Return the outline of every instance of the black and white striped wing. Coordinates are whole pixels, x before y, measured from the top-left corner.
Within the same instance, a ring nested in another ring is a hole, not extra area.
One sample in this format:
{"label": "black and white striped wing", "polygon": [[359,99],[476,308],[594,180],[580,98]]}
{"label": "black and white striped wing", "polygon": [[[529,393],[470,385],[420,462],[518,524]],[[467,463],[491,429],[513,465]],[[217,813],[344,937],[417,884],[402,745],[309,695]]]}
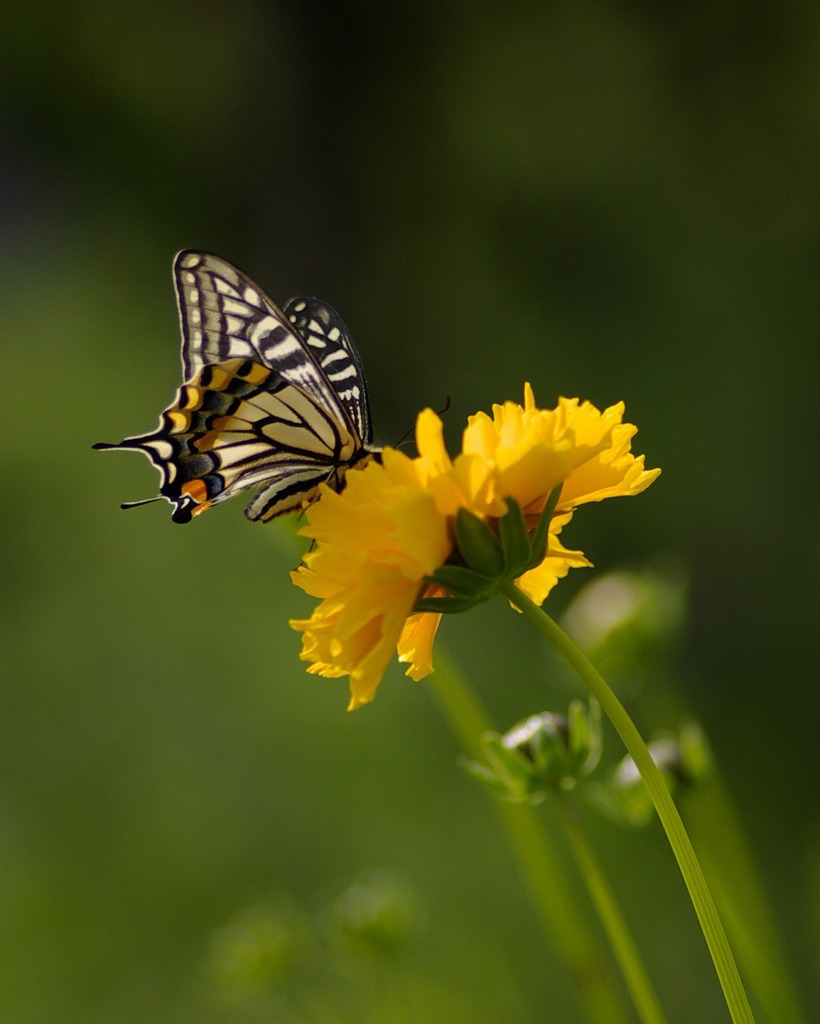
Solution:
{"label": "black and white striped wing", "polygon": [[310,395],[329,414],[356,432],[356,424],[349,417],[347,409],[310,347],[294,328],[293,324],[262,289],[229,262],[212,254],[184,249],[176,257],[173,268],[181,328],[183,380],[192,380],[205,366],[236,358],[252,360],[274,370],[286,381],[297,386]]}
{"label": "black and white striped wing", "polygon": [[183,384],[155,431],[94,448],[139,450],[153,462],[161,474],[160,494],[175,506],[171,517],[182,524],[217,503],[250,488],[261,488],[246,510],[249,519],[265,521],[300,508],[317,497],[321,483],[341,491],[347,470],[381,454],[371,443],[371,426],[366,385],[361,361],[343,321],[332,308],[312,297],[290,300],[287,315],[245,275],[226,261],[207,253],[185,250],[175,258],[173,270],[181,324]]}
{"label": "black and white striped wing", "polygon": [[172,516],[175,522],[186,523],[206,509],[252,487],[262,488],[245,511],[249,519],[266,521],[299,508],[316,496],[321,482],[340,490],[346,468],[373,452],[365,452],[342,424],[300,388],[284,380],[277,372],[249,359],[231,359],[207,365],[180,389],[174,401],[161,415],[156,431],[127,439],[115,445],[101,444],[94,447],[139,450],[153,462],[161,474],[160,494],[175,506]]}
{"label": "black and white striped wing", "polygon": [[363,444],[370,444],[372,440],[372,429],[368,391],[364,369],[360,355],[341,316],[328,304],[314,297],[298,297],[290,300],[283,306],[283,312],[294,325],[300,335],[312,349],[320,365],[344,406]]}

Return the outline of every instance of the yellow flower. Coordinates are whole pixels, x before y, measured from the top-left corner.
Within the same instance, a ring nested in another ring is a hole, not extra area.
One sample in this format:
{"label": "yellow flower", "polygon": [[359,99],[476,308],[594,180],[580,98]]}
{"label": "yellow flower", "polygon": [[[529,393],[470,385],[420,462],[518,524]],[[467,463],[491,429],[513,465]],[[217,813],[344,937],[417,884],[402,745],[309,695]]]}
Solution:
{"label": "yellow flower", "polygon": [[398,451],[385,449],[381,464],[372,462],[359,471],[350,473],[342,495],[323,487],[322,498],[307,509],[308,524],[300,532],[317,542],[291,577],[300,588],[322,601],[308,620],[292,620],[293,628],[304,631],[302,659],[312,663],[307,671],[329,677],[350,676],[351,710],[371,701],[418,596],[422,581],[448,558],[452,548],[446,523],[419,479],[416,462]]}
{"label": "yellow flower", "polygon": [[526,513],[540,511],[547,496],[556,486],[563,485],[557,512],[575,509],[578,504],[618,495],[640,493],[658,476],[661,470],[643,471],[644,458],[632,456],[628,448],[637,428],[620,422],[625,408],[622,402],[601,412],[590,403],[561,398],[555,410],[538,410],[530,384],[524,384],[525,406],[510,402],[493,406],[493,418],[480,411],[469,419],[464,433],[462,451],[452,462],[443,445],[441,420],[430,410],[422,411],[417,422],[417,442],[422,470],[438,500],[441,512],[454,512],[463,505],[478,515],[499,517],[507,511],[505,498],[514,498]]}
{"label": "yellow flower", "polygon": [[462,452],[451,461],[444,445],[441,420],[430,410],[422,411],[417,421],[417,445],[422,473],[442,515],[453,516],[461,506],[488,521],[503,516],[507,510],[506,498],[514,498],[521,507],[527,524],[534,529],[549,494],[560,485],[561,492],[551,524],[547,556],[538,567],[524,574],[517,583],[531,599],[540,605],[558,580],[572,568],[591,565],[582,552],[566,550],[557,539],[578,505],[608,497],[641,493],[660,474],[660,470],[644,471],[644,457],[631,455],[630,442],[638,428],[622,422],[623,402],[601,412],[590,403],[561,398],[554,410],[538,410],[530,384],[524,386],[524,406],[511,402],[493,406],[493,419],[481,411],[470,418],[463,435]]}
{"label": "yellow flower", "polygon": [[417,459],[386,448],[381,463],[372,461],[359,471],[350,473],[342,495],[323,487],[321,500],[307,509],[307,525],[300,532],[316,542],[292,578],[299,587],[322,601],[309,619],[292,621],[293,627],[304,632],[301,658],[311,663],[308,671],[328,677],[350,676],[351,710],[371,700],[395,649],[411,677],[419,680],[432,671],[432,648],[440,614],[412,611],[419,597],[441,597],[447,592],[425,580],[451,559],[458,565],[454,520],[462,508],[494,529],[513,499],[520,507],[527,527],[534,532],[550,493],[561,487],[542,561],[519,576],[518,585],[539,605],[571,567],[590,565],[583,553],[565,548],[557,538],[578,505],[612,496],[636,494],[648,487],[661,470],[645,471],[643,458],[630,454],[635,427],[622,423],[623,403],[601,412],[587,402],[562,398],[554,410],[537,409],[531,387],[526,384],[523,406],[510,402],[494,406],[492,418],[481,412],[469,418],[463,437],[462,451],[452,460],[444,447],[441,419],[429,409],[419,414],[416,431]]}

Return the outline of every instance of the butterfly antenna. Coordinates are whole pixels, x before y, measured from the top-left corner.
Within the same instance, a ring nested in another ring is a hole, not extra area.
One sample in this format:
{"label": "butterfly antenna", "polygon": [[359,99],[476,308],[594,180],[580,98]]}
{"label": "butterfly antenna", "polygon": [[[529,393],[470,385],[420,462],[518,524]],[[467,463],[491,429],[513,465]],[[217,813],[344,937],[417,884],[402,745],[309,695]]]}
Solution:
{"label": "butterfly antenna", "polygon": [[[411,426],[394,446],[397,448],[408,442],[408,439],[414,430]],[[451,400],[450,396],[447,396],[443,407],[437,411],[437,415],[441,416],[449,410],[451,404]]]}
{"label": "butterfly antenna", "polygon": [[124,510],[152,503],[156,501],[161,500],[161,496],[156,496],[151,498],[122,503],[119,507]]}
{"label": "butterfly antenna", "polygon": [[412,433],[414,428],[410,427],[399,440],[393,447],[398,448],[409,443],[410,437]]}

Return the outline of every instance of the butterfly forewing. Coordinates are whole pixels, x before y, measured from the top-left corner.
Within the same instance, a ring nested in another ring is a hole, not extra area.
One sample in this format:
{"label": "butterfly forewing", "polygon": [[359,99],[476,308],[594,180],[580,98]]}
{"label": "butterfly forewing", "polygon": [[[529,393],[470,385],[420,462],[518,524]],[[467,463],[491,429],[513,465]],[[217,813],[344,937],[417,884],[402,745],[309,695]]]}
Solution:
{"label": "butterfly forewing", "polygon": [[300,507],[315,498],[322,482],[340,491],[346,470],[381,451],[371,446],[370,418],[362,362],[339,315],[317,299],[290,300],[287,317],[252,281],[226,261],[209,254],[186,250],[176,257],[174,269],[182,336],[183,383],[173,403],[162,413],[157,431],[99,447],[140,450],[152,460],[161,473],[160,494],[176,506],[171,518],[184,523],[211,505],[252,487],[263,488],[245,511],[249,518],[266,520]]}
{"label": "butterfly forewing", "polygon": [[320,365],[344,406],[359,436],[366,445],[372,441],[372,427],[370,422],[369,399],[363,364],[347,328],[339,314],[331,306],[314,297],[297,297],[288,301],[283,308],[284,312],[313,351]]}
{"label": "butterfly forewing", "polygon": [[184,249],[174,260],[174,274],[183,342],[182,351],[183,377],[188,380],[205,365],[231,358],[250,358],[277,371],[284,379],[304,389],[320,404],[344,422],[347,412],[311,351],[295,331],[291,322],[261,288],[228,262],[211,254]]}

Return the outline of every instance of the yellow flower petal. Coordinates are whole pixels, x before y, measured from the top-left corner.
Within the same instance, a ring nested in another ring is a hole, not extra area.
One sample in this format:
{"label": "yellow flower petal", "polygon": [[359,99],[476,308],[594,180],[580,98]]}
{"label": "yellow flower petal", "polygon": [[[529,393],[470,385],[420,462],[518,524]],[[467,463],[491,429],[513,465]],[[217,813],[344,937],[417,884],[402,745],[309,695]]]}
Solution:
{"label": "yellow flower petal", "polygon": [[551,532],[547,557],[535,568],[527,572],[517,580],[518,586],[537,604],[542,604],[556,583],[567,575],[571,568],[588,567],[592,564],[581,551],[574,551],[565,548]]}
{"label": "yellow flower petal", "polygon": [[442,617],[440,614],[427,612],[413,614],[407,618],[397,645],[399,662],[410,664],[405,674],[418,681],[433,672],[433,642]]}
{"label": "yellow flower petal", "polygon": [[[443,615],[437,613],[425,612],[412,614],[407,618],[397,645],[398,658],[401,663],[409,664],[405,674],[418,681],[433,672],[433,643]],[[423,598],[440,598],[449,596],[446,589],[437,585],[428,585],[422,592]]]}

